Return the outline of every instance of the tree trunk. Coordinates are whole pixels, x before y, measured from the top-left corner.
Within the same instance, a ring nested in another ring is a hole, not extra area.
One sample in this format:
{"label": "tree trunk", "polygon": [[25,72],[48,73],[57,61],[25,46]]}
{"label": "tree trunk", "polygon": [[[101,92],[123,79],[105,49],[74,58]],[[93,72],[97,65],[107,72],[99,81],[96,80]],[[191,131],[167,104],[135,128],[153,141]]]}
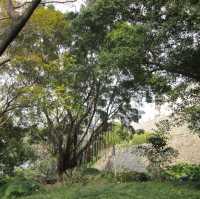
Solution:
{"label": "tree trunk", "polygon": [[65,171],[64,168],[64,156],[61,154],[59,154],[57,162],[57,166],[58,180],[59,182],[63,182],[63,175]]}
{"label": "tree trunk", "polygon": [[68,170],[71,169],[75,168],[78,164],[78,162],[76,158],[76,157],[73,156],[72,158],[71,156],[66,154],[67,153],[61,153],[58,155],[57,164],[57,168],[58,178],[59,182],[63,182],[64,179],[63,178],[64,173]]}

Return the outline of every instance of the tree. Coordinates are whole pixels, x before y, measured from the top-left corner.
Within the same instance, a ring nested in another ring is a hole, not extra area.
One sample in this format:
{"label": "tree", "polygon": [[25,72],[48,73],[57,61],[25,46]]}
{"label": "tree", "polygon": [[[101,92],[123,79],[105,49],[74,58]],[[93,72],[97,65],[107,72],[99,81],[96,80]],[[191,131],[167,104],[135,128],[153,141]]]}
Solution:
{"label": "tree", "polygon": [[[175,80],[174,76],[168,76],[169,64],[173,57],[166,48],[171,38],[167,34],[170,30],[169,25],[164,23],[163,14],[159,14],[164,5],[169,12],[174,7],[167,1],[154,5],[153,1],[135,1],[131,0],[125,1],[114,0],[110,1],[99,0],[90,2],[87,7],[82,9],[79,14],[69,13],[65,15],[53,9],[38,8],[8,52],[13,58],[10,65],[14,78],[23,85],[16,90],[21,93],[18,99],[20,106],[13,112],[21,127],[33,127],[37,129],[35,136],[48,145],[51,152],[58,158],[58,173],[61,180],[63,174],[67,169],[72,168],[80,164],[84,152],[90,150],[92,143],[108,130],[108,123],[117,119],[122,121],[123,125],[129,126],[131,121],[137,121],[140,117],[140,112],[135,108],[134,104],[141,104],[143,97],[151,101],[153,94],[160,95],[171,90],[170,83]],[[162,23],[163,29],[157,26]],[[158,19],[158,23],[151,24]]]}
{"label": "tree", "polygon": [[14,22],[15,23],[12,23],[8,29],[7,28],[3,34],[4,38],[0,40],[0,54],[1,56],[11,42],[15,39],[18,34],[22,29],[33,13],[36,8],[37,8],[41,1],[42,0],[34,0],[30,5],[20,17],[21,18],[16,17],[14,11],[14,6],[12,0],[8,0],[8,7],[7,12],[9,16]]}
{"label": "tree", "polygon": [[167,133],[169,133],[170,128],[167,120],[162,120],[158,125],[157,123],[157,128],[154,133],[154,134],[149,137],[148,140],[149,145],[145,146],[145,145],[138,148],[143,150],[144,154],[148,159],[149,160],[149,164],[147,168],[150,173],[152,178],[159,179],[163,176],[161,176],[163,170],[170,164],[171,164],[173,159],[177,157],[178,153],[179,152],[171,147],[169,147],[167,143],[168,139]]}
{"label": "tree", "polygon": [[25,141],[25,137],[27,133],[28,130],[14,126],[13,122],[10,119],[6,118],[4,124],[0,126],[0,167],[1,175],[13,175],[14,173],[15,167],[17,167],[21,166],[25,163],[34,159],[34,154],[29,144]]}
{"label": "tree", "polygon": [[[35,10],[39,5],[43,1],[39,0],[34,0],[28,3],[24,3],[20,5],[15,6],[12,0],[7,0],[7,12],[8,18],[7,16],[2,18],[1,20],[7,19],[11,19],[11,24],[1,33],[0,42],[0,56],[1,56],[9,45],[17,36],[21,31],[26,24],[27,22],[30,18]],[[16,9],[23,9],[24,6],[25,8],[25,9],[19,16],[19,12],[17,13],[16,14]],[[63,3],[76,2],[73,0],[67,0],[63,2],[60,3]],[[54,1],[51,2],[43,2],[44,3],[42,4],[50,3],[54,3]],[[59,1],[55,1],[57,3],[59,3]],[[1,10],[5,8],[1,7]],[[5,2],[4,0],[3,3]],[[27,6],[28,4],[28,8]]]}
{"label": "tree", "polygon": [[[110,64],[117,65],[128,74],[133,74],[137,71],[143,70],[147,74],[151,73],[154,77],[147,83],[152,88],[145,94],[149,95],[151,101],[152,91],[156,96],[156,102],[162,103],[163,99],[166,100],[165,95],[172,95],[167,99],[173,102],[176,109],[182,115],[181,119],[189,121],[191,127],[198,129],[199,123],[198,117],[199,103],[199,82],[200,78],[199,63],[199,14],[198,10],[200,5],[199,1],[150,1],[123,1],[114,0],[107,2],[103,0],[98,0],[94,1],[88,1],[88,5],[89,9],[85,9],[79,16],[87,29],[82,29],[85,34],[89,34],[96,38],[96,43],[93,43],[95,46],[97,42],[103,42],[104,36],[109,30],[113,30],[114,40],[108,42],[109,54],[112,54],[112,58],[108,60]],[[140,50],[135,51],[135,44],[131,41],[133,33],[131,33],[131,26],[135,27],[136,24],[143,27],[143,35],[145,32],[145,38],[142,43]],[[138,68],[133,67],[131,61],[138,63]],[[129,88],[135,84],[128,83]],[[101,31],[101,36],[97,33]],[[129,30],[131,34],[126,34]],[[144,77],[144,82],[147,80]],[[177,104],[177,99],[179,99]]]}
{"label": "tree", "polygon": [[[142,69],[142,64],[132,61],[130,63],[136,72],[129,75],[125,73],[118,63],[110,64],[113,59],[113,50],[109,48],[108,43],[111,42],[115,45],[114,41],[119,39],[113,31],[107,31],[103,38],[93,45],[102,35],[102,31],[98,33],[96,38],[84,32],[85,27],[78,15],[74,20],[69,19],[72,15],[65,16],[61,13],[52,9],[44,8],[40,8],[35,13],[25,28],[23,33],[18,38],[10,51],[14,55],[12,63],[12,67],[17,70],[16,79],[20,79],[24,86],[20,91],[22,94],[19,99],[21,106],[15,113],[22,126],[29,127],[35,127],[40,131],[35,136],[41,139],[44,143],[48,144],[51,153],[57,157],[58,163],[58,173],[61,180],[63,174],[67,169],[75,167],[81,163],[85,151],[89,151],[92,143],[108,130],[109,122],[116,119],[121,120],[124,125],[129,126],[131,121],[138,121],[140,117],[139,111],[134,107],[133,100],[138,104],[144,96],[144,94],[149,87],[145,84],[154,76]],[[143,46],[140,48],[145,36],[142,26],[133,26],[129,27],[128,24],[122,24],[118,27],[135,35],[130,40],[135,46],[135,52],[142,50]],[[134,60],[138,59],[140,55],[136,54]],[[128,87],[130,81],[133,87]],[[131,52],[127,56],[133,56]],[[33,47],[28,51],[30,45]],[[47,15],[52,17],[46,18]]]}

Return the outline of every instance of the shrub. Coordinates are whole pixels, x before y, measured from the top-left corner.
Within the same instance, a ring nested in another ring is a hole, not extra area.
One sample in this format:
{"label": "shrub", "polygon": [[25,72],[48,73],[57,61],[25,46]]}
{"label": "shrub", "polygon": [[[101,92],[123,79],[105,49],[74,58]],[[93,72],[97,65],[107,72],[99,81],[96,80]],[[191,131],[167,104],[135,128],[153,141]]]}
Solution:
{"label": "shrub", "polygon": [[37,182],[33,180],[32,180],[17,176],[9,179],[3,182],[6,182],[0,186],[0,194],[2,197],[2,199],[10,199],[15,198],[21,196],[25,196],[30,195],[34,192],[39,190],[40,188],[40,184]]}
{"label": "shrub", "polygon": [[48,158],[41,160],[43,159],[39,159],[35,164],[32,169],[33,170],[34,170],[37,175],[37,179],[42,183],[49,184],[53,184],[57,182],[57,164],[56,159],[50,156],[48,156]]}
{"label": "shrub", "polygon": [[172,159],[176,157],[178,153],[176,149],[175,151],[172,147],[168,147],[167,142],[168,137],[162,132],[157,131],[149,137],[148,140],[149,145],[144,145],[139,147],[140,150],[143,150],[143,154],[148,158],[149,163],[147,167],[148,170],[152,178],[159,179],[163,178],[162,177],[162,172],[166,167],[168,165],[172,162]]}
{"label": "shrub", "polygon": [[150,136],[148,139],[148,142],[152,144],[152,145],[155,149],[160,150],[160,148],[161,148],[165,147],[167,143],[165,138],[164,138],[159,135],[152,135],[154,136]]}
{"label": "shrub", "polygon": [[168,167],[164,170],[162,175],[165,179],[170,180],[183,181],[181,182],[188,181],[194,181],[192,182],[199,181],[200,179],[200,165],[184,164],[176,164],[178,165],[170,166]]}
{"label": "shrub", "polygon": [[87,169],[83,169],[82,174],[85,175],[93,175],[91,176],[99,175],[101,173],[98,169],[92,168],[85,168]]}
{"label": "shrub", "polygon": [[76,168],[66,171],[65,175],[64,176],[64,182],[68,184],[73,184],[77,183],[81,184],[85,184],[91,181],[92,181],[93,177],[97,174],[95,174],[96,171],[91,168],[86,169],[80,168]]}
{"label": "shrub", "polygon": [[142,173],[131,171],[122,171],[124,172],[120,172],[115,174],[112,172],[102,172],[101,175],[102,178],[108,180],[110,182],[118,182],[122,183],[127,182],[132,182],[137,181],[142,182],[150,180],[150,176],[146,173]]}
{"label": "shrub", "polygon": [[147,143],[150,136],[151,138],[152,134],[153,133],[147,132],[145,132],[141,134],[134,134],[129,142],[132,144],[130,145],[139,145]]}
{"label": "shrub", "polygon": [[118,172],[116,177],[117,181],[124,182],[129,182],[138,181],[142,182],[150,180],[150,176],[146,173],[140,173],[132,171],[128,171],[120,173],[119,174]]}
{"label": "shrub", "polygon": [[135,133],[139,135],[144,134],[145,133],[144,129],[137,129],[136,131],[135,129]]}

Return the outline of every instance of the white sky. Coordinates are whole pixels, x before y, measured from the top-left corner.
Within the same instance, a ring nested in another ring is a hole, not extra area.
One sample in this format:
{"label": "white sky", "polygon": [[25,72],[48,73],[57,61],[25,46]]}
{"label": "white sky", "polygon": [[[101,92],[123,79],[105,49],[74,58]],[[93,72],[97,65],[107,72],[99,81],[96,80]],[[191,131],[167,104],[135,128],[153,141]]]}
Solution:
{"label": "white sky", "polygon": [[[167,105],[163,105],[160,109],[160,112],[159,112],[154,103],[148,104],[150,103],[144,103],[144,105],[140,108],[146,113],[144,114],[143,114],[142,118],[139,123],[143,123],[147,121],[154,120],[160,113],[162,116],[166,116],[169,115],[170,111],[169,107]],[[63,12],[69,11],[73,11],[78,12],[80,10],[82,3],[83,5],[84,0],[77,0],[77,2],[76,3],[64,4],[54,4],[55,8]]]}
{"label": "white sky", "polygon": [[82,4],[83,4],[83,0],[78,0],[74,3],[67,3],[63,4],[63,3],[58,4],[60,3],[55,3],[54,5],[56,8],[57,9],[63,12],[69,11],[73,11],[77,12],[79,11]]}

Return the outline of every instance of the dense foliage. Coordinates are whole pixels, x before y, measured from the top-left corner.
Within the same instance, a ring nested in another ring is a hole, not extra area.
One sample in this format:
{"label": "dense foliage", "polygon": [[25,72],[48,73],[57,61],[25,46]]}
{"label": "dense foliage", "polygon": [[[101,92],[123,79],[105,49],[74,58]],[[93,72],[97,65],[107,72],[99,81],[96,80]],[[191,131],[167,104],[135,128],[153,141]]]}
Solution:
{"label": "dense foliage", "polygon": [[199,182],[200,176],[200,169],[199,165],[194,165],[183,163],[182,164],[172,165],[174,166],[170,166],[162,173],[163,177],[169,180],[179,181],[182,182]]}
{"label": "dense foliage", "polygon": [[19,127],[13,126],[12,121],[8,120],[0,128],[0,170],[1,172],[0,177],[7,175],[14,175],[15,167],[20,166],[21,166],[25,163],[29,162],[34,159],[34,153],[30,146],[29,145],[28,140],[24,139],[27,132],[27,129],[23,129]]}
{"label": "dense foliage", "polygon": [[39,183],[33,180],[24,178],[22,177],[14,177],[16,178],[11,178],[6,180],[0,184],[0,188],[1,198],[4,199],[17,198],[17,197],[30,195],[38,191],[39,191],[40,187]]}

